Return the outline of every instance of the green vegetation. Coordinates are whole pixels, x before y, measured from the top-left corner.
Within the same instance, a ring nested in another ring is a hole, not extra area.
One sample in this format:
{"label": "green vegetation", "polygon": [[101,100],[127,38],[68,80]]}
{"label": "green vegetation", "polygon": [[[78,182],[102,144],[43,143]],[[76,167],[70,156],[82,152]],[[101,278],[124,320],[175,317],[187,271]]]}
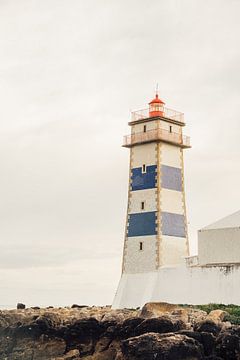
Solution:
{"label": "green vegetation", "polygon": [[232,304],[228,305],[220,304],[209,304],[205,305],[197,305],[193,307],[207,312],[208,313],[213,310],[222,310],[227,312],[228,314],[225,319],[225,321],[229,321],[233,324],[240,325],[240,306],[239,306]]}

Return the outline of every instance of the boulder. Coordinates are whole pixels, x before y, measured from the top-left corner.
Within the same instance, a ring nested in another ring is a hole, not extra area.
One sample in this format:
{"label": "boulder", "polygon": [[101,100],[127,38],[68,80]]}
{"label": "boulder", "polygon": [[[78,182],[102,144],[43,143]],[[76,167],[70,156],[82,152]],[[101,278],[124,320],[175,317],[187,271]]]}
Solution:
{"label": "boulder", "polygon": [[172,311],[171,310],[169,317],[170,315],[171,319],[178,320],[182,321],[187,324],[188,322],[189,324],[189,309],[179,308],[180,309],[176,309]]}
{"label": "boulder", "polygon": [[200,360],[204,359],[202,345],[197,341],[184,335],[169,333],[171,334],[163,334],[150,333],[139,336],[127,339],[122,342],[122,352],[126,360],[194,360]]}
{"label": "boulder", "polygon": [[140,312],[139,316],[143,318],[148,318],[157,317],[174,310],[179,309],[179,307],[180,306],[171,304],[164,302],[150,302],[145,304]]}
{"label": "boulder", "polygon": [[222,330],[221,328],[221,331],[226,331],[232,328],[233,326],[230,321],[225,321],[221,323],[217,322],[221,325]]}
{"label": "boulder", "polygon": [[74,309],[76,309],[74,308],[80,309],[88,307],[87,305],[82,305],[74,304],[70,307]]}
{"label": "boulder", "polygon": [[150,318],[159,317],[163,315],[168,315],[174,320],[180,320],[184,322],[193,324],[200,321],[204,320],[207,316],[207,312],[198,309],[192,308],[190,305],[189,307],[177,305],[161,302],[152,302],[150,303],[146,303],[143,307],[139,314],[140,317],[145,318]]}
{"label": "boulder", "polygon": [[226,332],[220,333],[216,341],[216,353],[217,355],[225,360],[239,360],[240,358],[240,340],[239,336],[229,331],[230,332]]}
{"label": "boulder", "polygon": [[184,335],[185,335],[196,340],[200,343],[202,344],[205,356],[209,356],[213,354],[215,350],[215,338],[212,333],[202,332],[197,332],[186,330],[182,330],[177,333]]}
{"label": "boulder", "polygon": [[163,317],[156,318],[152,318],[146,319],[143,321],[136,327],[134,332],[136,337],[137,336],[146,333],[150,332],[159,333],[167,333],[177,331],[185,328],[183,323],[180,322],[174,323],[169,317],[165,316],[161,316]]}
{"label": "boulder", "polygon": [[202,310],[190,307],[188,309],[187,307],[189,322],[190,323],[193,325],[201,321],[203,321],[205,320],[207,316],[207,312]]}
{"label": "boulder", "polygon": [[209,319],[216,322],[220,322],[224,321],[229,314],[225,311],[221,310],[213,310],[207,315],[207,319]]}
{"label": "boulder", "polygon": [[67,351],[75,349],[79,350],[81,356],[87,355],[91,355],[94,351],[94,347],[100,336],[102,332],[102,328],[100,324],[96,319],[92,318],[88,318],[84,319],[78,320],[71,324],[60,329],[59,336],[61,335],[66,342],[67,346]]}
{"label": "boulder", "polygon": [[131,337],[135,335],[135,331],[138,326],[143,323],[144,319],[138,317],[136,318],[130,318],[125,320],[120,327],[119,336],[122,339],[126,339],[127,337]]}
{"label": "boulder", "polygon": [[26,308],[25,304],[21,303],[18,303],[17,305],[17,309],[20,310],[21,309],[25,309]]}
{"label": "boulder", "polygon": [[112,310],[106,311],[103,315],[101,319],[101,321],[112,321],[114,320],[121,323],[125,320],[129,318],[135,317],[139,316],[139,311],[135,310],[126,309],[123,309],[119,310]]}
{"label": "boulder", "polygon": [[221,330],[221,325],[211,320],[204,320],[199,322],[194,325],[194,330],[200,332],[206,332],[211,333],[216,336],[217,335],[218,335]]}

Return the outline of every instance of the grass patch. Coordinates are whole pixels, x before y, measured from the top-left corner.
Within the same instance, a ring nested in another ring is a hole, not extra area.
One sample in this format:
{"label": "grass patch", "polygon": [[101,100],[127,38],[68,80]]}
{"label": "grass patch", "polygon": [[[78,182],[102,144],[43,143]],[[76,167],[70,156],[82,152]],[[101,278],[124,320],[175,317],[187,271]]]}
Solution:
{"label": "grass patch", "polygon": [[239,306],[232,304],[228,305],[220,304],[209,304],[205,305],[197,305],[193,307],[207,312],[208,313],[212,311],[213,310],[221,310],[225,311],[230,315],[227,315],[225,321],[229,321],[233,324],[240,325],[240,306]]}

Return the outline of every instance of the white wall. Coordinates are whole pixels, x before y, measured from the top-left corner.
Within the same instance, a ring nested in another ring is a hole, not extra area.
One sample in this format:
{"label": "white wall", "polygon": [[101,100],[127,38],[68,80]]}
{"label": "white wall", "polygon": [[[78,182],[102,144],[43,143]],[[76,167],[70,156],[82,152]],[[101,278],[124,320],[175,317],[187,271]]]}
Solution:
{"label": "white wall", "polygon": [[[153,211],[157,211],[157,204],[156,197],[157,197],[155,188],[151,189],[146,189],[139,191],[132,191],[130,195],[129,204],[129,214],[134,213],[148,212]],[[141,210],[141,202],[145,202],[145,206],[144,210]]]}
{"label": "white wall", "polygon": [[[184,262],[184,257],[188,256],[188,248],[187,239],[185,238],[170,236],[160,235],[160,262],[161,266],[170,266],[180,264]],[[185,215],[184,195],[184,191],[178,191],[162,188],[160,186],[159,207],[161,212],[167,212],[176,214]],[[161,143],[159,156],[160,160],[160,165],[166,165],[178,168],[182,168],[182,153],[180,148],[176,146],[167,144],[165,143]]]}
{"label": "white wall", "polygon": [[140,167],[144,164],[149,165],[156,165],[157,163],[157,149],[156,151],[157,146],[156,143],[146,143],[148,144],[135,145],[132,149],[132,166],[133,168]]}
{"label": "white wall", "polygon": [[[124,267],[125,272],[130,273],[153,271],[156,269],[157,247],[157,243],[156,236],[138,236],[136,237],[132,237],[128,239],[127,243],[125,260]],[[141,241],[143,244],[143,250],[139,250],[139,244]]]}
{"label": "white wall", "polygon": [[161,301],[176,304],[206,304],[210,303],[235,304],[240,305],[240,289],[239,285],[240,273],[240,267],[237,266],[233,267],[190,267],[180,266],[182,267],[162,268],[157,271],[150,272],[142,274],[123,274],[113,304],[113,308],[132,308],[141,307],[147,302]]}
{"label": "white wall", "polygon": [[161,210],[165,212],[169,212],[183,215],[184,211],[183,192],[171,190],[163,188],[161,190],[160,202],[160,206]]}
{"label": "white wall", "polygon": [[168,122],[161,120],[160,120],[159,124],[161,129],[165,129],[165,130],[169,131],[171,125],[172,129],[172,132],[175,133],[181,133],[182,129],[182,127],[178,125]]}
{"label": "white wall", "polygon": [[227,228],[223,229],[202,230],[198,232],[198,250],[199,264],[202,265],[207,264],[236,263],[240,263],[240,228]]}
{"label": "white wall", "polygon": [[[126,237],[125,241],[124,260],[124,272],[131,273],[152,271],[156,269],[157,257],[157,240],[155,235],[149,236]],[[131,191],[128,199],[129,205],[128,210],[128,214],[155,211],[157,210],[157,203],[156,188],[151,189],[147,189],[136,191]],[[144,163],[146,166],[151,165],[157,165],[157,143],[150,143],[148,144],[137,145],[132,148],[131,165],[132,168],[141,167]],[[141,202],[145,200],[145,209],[141,211]],[[143,250],[139,251],[139,243],[143,242]]]}
{"label": "white wall", "polygon": [[162,235],[161,237],[160,246],[160,252],[161,266],[174,266],[178,264],[182,264],[185,262],[185,258],[187,254],[187,242],[186,238]]}
{"label": "white wall", "polygon": [[144,126],[146,126],[146,131],[154,130],[157,129],[157,123],[154,119],[153,121],[144,122],[139,124],[132,125],[131,132],[132,130],[132,134],[140,133],[144,132]]}
{"label": "white wall", "polygon": [[179,168],[182,168],[181,157],[181,151],[180,147],[174,146],[176,145],[172,145],[165,143],[161,143],[160,154],[161,164],[162,164]]}

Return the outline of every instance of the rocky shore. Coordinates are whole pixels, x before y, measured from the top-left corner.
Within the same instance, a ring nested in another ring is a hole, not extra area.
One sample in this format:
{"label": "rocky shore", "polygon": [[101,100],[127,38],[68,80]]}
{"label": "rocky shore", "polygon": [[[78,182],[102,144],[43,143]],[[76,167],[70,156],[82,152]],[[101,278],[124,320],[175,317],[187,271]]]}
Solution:
{"label": "rocky shore", "polygon": [[226,320],[227,313],[221,310],[214,310],[208,314],[204,311],[189,307],[185,307],[163,303],[149,303],[141,310],[128,309],[120,310],[113,310],[109,307],[88,307],[75,305],[70,308],[35,308],[0,311],[0,360],[7,360],[103,360],[222,360],[240,360],[240,326],[233,325]]}

